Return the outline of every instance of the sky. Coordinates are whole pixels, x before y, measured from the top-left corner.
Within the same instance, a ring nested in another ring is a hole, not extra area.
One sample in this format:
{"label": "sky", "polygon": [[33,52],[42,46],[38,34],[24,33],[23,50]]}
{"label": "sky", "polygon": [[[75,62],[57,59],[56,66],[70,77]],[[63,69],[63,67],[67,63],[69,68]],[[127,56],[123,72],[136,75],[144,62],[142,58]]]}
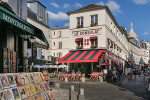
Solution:
{"label": "sky", "polygon": [[69,25],[69,17],[67,14],[68,11],[72,11],[83,7],[92,3],[94,4],[101,5],[107,5],[113,14],[116,20],[120,26],[123,26],[127,28],[127,31],[129,34],[131,21],[133,23],[133,27],[135,32],[137,33],[139,40],[143,40],[150,41],[150,0],[39,0],[39,2],[40,2],[47,7],[46,11],[48,12],[49,16],[49,23],[52,28],[56,25],[57,25],[60,27]]}

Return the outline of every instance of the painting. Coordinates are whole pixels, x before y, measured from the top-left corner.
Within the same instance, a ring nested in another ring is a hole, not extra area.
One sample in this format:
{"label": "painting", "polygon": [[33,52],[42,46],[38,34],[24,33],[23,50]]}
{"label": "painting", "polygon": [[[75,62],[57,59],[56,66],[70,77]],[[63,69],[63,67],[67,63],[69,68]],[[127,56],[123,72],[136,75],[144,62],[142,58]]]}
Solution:
{"label": "painting", "polygon": [[31,82],[30,78],[29,78],[27,73],[24,73],[24,77],[27,84],[30,84]]}
{"label": "painting", "polygon": [[43,95],[44,100],[48,100],[48,98],[46,94],[46,93],[41,94]]}
{"label": "painting", "polygon": [[5,88],[9,88],[9,84],[6,74],[0,74],[0,80],[2,84],[2,86],[5,90]]}
{"label": "painting", "polygon": [[37,77],[39,82],[42,82],[42,80],[40,76],[40,73],[38,72],[34,73],[36,74],[36,78]]}
{"label": "painting", "polygon": [[43,91],[44,93],[44,89],[41,83],[38,83],[38,86],[42,94]]}
{"label": "painting", "polygon": [[21,80],[22,85],[24,85],[28,83],[26,81],[23,73],[19,73],[19,76]]}
{"label": "painting", "polygon": [[28,98],[26,99],[28,100],[35,100],[35,97],[33,96]]}
{"label": "painting", "polygon": [[36,77],[36,73],[33,73],[33,77],[35,82],[38,83],[39,81],[37,75]]}
{"label": "painting", "polygon": [[22,86],[22,83],[18,73],[14,73],[13,76],[17,85],[18,86]]}
{"label": "painting", "polygon": [[12,87],[16,86],[16,83],[14,78],[12,74],[6,74],[7,76],[10,87]]}
{"label": "painting", "polygon": [[0,91],[0,100],[6,100],[6,92],[4,91]]}
{"label": "painting", "polygon": [[32,96],[32,93],[30,89],[29,85],[25,85],[24,88],[26,93],[28,97]]}
{"label": "painting", "polygon": [[40,79],[41,77],[42,81],[46,81],[45,80],[43,75],[40,71],[39,75],[40,73]]}
{"label": "painting", "polygon": [[48,98],[48,100],[51,100],[52,99],[50,93],[50,91],[46,91],[46,94]]}
{"label": "painting", "polygon": [[6,100],[14,100],[14,97],[11,89],[6,89],[5,92],[6,96]]}
{"label": "painting", "polygon": [[35,100],[40,100],[38,95],[35,95]]}
{"label": "painting", "polygon": [[34,84],[29,84],[30,89],[32,93],[32,95],[35,95],[36,93],[35,89],[33,85]]}
{"label": "painting", "polygon": [[27,95],[25,91],[25,88],[23,86],[18,88],[20,93],[21,98],[23,99],[27,98]]}
{"label": "painting", "polygon": [[44,83],[42,81],[41,84],[44,91],[48,91],[47,90]]}
{"label": "painting", "polygon": [[0,90],[4,89],[3,88],[1,81],[0,82]]}
{"label": "painting", "polygon": [[21,98],[18,88],[12,88],[12,90],[15,100],[21,100]]}
{"label": "painting", "polygon": [[37,95],[39,96],[39,100],[44,100],[43,95],[41,94]]}
{"label": "painting", "polygon": [[46,82],[44,82],[45,87],[48,91],[49,89],[49,88]]}
{"label": "painting", "polygon": [[36,92],[36,94],[37,94],[41,93],[39,88],[38,85],[39,84],[33,84],[34,88]]}
{"label": "painting", "polygon": [[32,73],[28,73],[28,77],[30,78],[31,82],[31,83],[35,83]]}

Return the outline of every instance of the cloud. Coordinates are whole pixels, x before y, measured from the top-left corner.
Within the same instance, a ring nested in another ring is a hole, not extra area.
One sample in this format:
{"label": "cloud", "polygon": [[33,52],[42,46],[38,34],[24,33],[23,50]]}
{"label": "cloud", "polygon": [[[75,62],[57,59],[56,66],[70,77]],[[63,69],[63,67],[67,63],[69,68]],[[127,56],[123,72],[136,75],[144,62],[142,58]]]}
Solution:
{"label": "cloud", "polygon": [[144,32],[143,35],[148,35],[149,33],[148,32]]}
{"label": "cloud", "polygon": [[131,0],[136,4],[147,4],[150,0]]}
{"label": "cloud", "polygon": [[53,3],[49,3],[56,8],[57,8],[61,7],[56,3],[52,2]]}
{"label": "cloud", "polygon": [[65,23],[64,26],[69,26],[70,24],[69,23]]}
{"label": "cloud", "polygon": [[97,5],[105,5],[104,2],[99,2],[97,3],[95,4]]}
{"label": "cloud", "polygon": [[49,14],[49,18],[52,20],[69,20],[69,17],[66,13],[62,12],[58,12],[57,14],[49,11],[46,12]]}
{"label": "cloud", "polygon": [[84,6],[78,3],[75,3],[75,5],[73,6],[77,7],[81,7]]}
{"label": "cloud", "polygon": [[71,4],[64,4],[63,8],[68,8],[70,5]]}
{"label": "cloud", "polygon": [[114,15],[118,15],[116,14],[121,13],[120,6],[117,2],[113,1],[109,1],[105,4],[104,2],[99,2],[95,4],[100,5],[107,5]]}

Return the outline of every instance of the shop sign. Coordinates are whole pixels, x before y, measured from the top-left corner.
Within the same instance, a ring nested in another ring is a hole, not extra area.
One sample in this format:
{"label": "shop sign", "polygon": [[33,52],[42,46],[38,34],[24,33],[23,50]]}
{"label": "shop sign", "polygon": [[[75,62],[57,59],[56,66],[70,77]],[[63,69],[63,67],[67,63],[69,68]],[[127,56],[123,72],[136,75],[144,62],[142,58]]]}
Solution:
{"label": "shop sign", "polygon": [[87,30],[85,31],[79,31],[73,32],[73,36],[76,37],[77,36],[81,36],[92,35],[96,35],[100,33],[99,30]]}
{"label": "shop sign", "polygon": [[34,29],[30,27],[24,23],[18,20],[17,19],[10,16],[5,13],[4,13],[0,11],[0,19],[1,19],[19,28],[23,30],[28,32],[29,33],[34,34]]}

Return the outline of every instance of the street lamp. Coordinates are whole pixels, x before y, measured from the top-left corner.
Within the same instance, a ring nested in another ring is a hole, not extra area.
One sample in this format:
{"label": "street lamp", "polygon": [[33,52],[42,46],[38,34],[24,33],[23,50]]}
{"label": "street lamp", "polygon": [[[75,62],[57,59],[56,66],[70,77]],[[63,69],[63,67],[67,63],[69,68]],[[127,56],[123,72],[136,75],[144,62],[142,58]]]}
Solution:
{"label": "street lamp", "polygon": [[35,39],[32,35],[30,38],[31,46],[32,58],[32,64],[30,69],[30,73],[32,71],[33,61],[33,44],[35,41]]}

